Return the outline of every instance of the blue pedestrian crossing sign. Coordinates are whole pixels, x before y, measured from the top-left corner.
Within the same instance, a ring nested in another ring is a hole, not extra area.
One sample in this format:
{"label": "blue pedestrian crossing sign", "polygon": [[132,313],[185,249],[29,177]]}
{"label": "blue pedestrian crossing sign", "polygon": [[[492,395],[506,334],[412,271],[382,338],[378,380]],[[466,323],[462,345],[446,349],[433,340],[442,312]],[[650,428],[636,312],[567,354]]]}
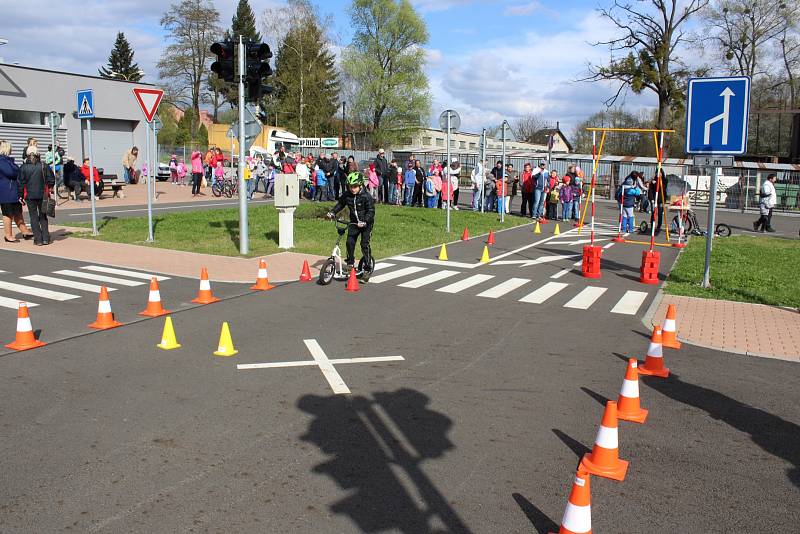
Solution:
{"label": "blue pedestrian crossing sign", "polygon": [[698,154],[745,154],[747,147],[747,135],[750,98],[750,77],[743,76],[733,77],[699,78],[689,80],[688,87],[686,126],[686,152]]}
{"label": "blue pedestrian crossing sign", "polygon": [[95,117],[93,101],[93,90],[91,89],[77,91],[77,117],[80,119],[89,119]]}

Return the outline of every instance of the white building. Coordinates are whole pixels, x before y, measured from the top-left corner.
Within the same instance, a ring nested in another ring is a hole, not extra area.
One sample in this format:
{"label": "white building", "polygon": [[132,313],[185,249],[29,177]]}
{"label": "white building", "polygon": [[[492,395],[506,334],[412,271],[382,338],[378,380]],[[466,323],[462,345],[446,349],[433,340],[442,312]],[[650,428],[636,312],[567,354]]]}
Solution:
{"label": "white building", "polygon": [[[536,143],[531,143],[507,139],[505,145],[507,152],[515,152],[536,153],[547,152],[548,137],[552,134],[554,142],[552,152],[562,154],[571,152],[572,148],[567,139],[557,126],[556,128],[541,130],[535,134]],[[426,128],[419,130],[414,136],[401,140],[399,146],[392,147],[396,151],[418,153],[442,152],[446,151],[446,135],[441,130]],[[451,152],[460,153],[477,153],[480,149],[481,134],[459,132],[451,135],[450,144]],[[487,137],[487,151],[491,153],[498,153],[502,148],[502,141]],[[510,131],[506,136],[511,137]]]}

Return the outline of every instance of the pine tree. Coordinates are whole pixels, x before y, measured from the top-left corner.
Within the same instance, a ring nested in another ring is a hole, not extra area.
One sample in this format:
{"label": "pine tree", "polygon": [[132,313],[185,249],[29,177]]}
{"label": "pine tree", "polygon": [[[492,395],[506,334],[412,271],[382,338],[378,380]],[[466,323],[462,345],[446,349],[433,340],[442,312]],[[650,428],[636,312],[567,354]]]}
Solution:
{"label": "pine tree", "polygon": [[231,33],[234,41],[238,42],[240,34],[244,40],[261,41],[261,36],[256,27],[256,21],[254,13],[250,5],[248,0],[239,0],[236,12],[232,19],[231,29]]}
{"label": "pine tree", "polygon": [[123,32],[118,32],[114,46],[110,54],[107,65],[98,69],[100,76],[111,79],[123,79],[127,81],[138,82],[143,78],[139,66],[133,60],[134,52],[125,36]]}

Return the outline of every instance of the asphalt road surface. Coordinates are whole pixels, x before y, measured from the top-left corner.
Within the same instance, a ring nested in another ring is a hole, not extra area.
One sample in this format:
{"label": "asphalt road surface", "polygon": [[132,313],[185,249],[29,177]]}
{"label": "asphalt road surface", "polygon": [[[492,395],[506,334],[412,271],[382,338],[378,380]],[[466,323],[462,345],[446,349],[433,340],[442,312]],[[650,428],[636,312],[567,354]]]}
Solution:
{"label": "asphalt road surface", "polygon": [[[527,533],[558,529],[579,457],[592,446],[602,414],[602,401],[618,396],[628,356],[644,358],[649,333],[640,321],[654,290],[635,281],[642,247],[615,245],[604,251],[603,278],[592,281],[578,276],[573,258],[498,265],[499,260],[529,262],[581,252],[574,231],[514,253],[521,246],[552,237],[550,224],[544,234],[532,237],[530,227],[499,233],[491,255],[511,254],[488,265],[471,267],[483,246],[478,240],[449,247],[454,274],[424,278],[449,268],[431,262],[431,250],[389,260],[358,293],[345,293],[343,284],[290,283],[265,293],[246,293],[209,306],[182,309],[173,314],[180,350],[157,350],[164,320],[146,320],[121,328],[51,343],[42,349],[0,356],[1,430],[0,530],[4,532],[274,532]],[[650,410],[646,424],[620,423],[620,455],[631,463],[625,482],[591,478],[593,531],[635,533],[716,532],[796,532],[800,519],[799,367],[792,363],[720,353],[686,345],[679,351],[664,351],[671,377],[641,379],[642,406]],[[231,358],[213,357],[222,320],[229,320],[238,355]],[[631,297],[614,312],[627,290],[647,293],[634,312]],[[568,286],[524,299],[552,282]],[[273,367],[237,370],[239,364],[265,364]],[[662,270],[676,252],[665,247]],[[389,277],[410,267],[426,269]]]}

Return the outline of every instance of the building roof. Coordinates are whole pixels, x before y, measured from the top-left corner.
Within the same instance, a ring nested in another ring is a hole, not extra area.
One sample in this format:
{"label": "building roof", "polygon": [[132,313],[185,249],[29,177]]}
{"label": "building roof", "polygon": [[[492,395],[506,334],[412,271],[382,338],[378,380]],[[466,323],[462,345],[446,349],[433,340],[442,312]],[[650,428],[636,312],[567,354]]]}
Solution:
{"label": "building roof", "polygon": [[0,63],[0,67],[8,67],[55,74],[87,78],[115,82],[139,85],[153,86],[155,84],[138,81],[140,82],[128,81],[123,79],[113,78],[107,78],[97,75],[91,75],[46,69],[5,63]]}
{"label": "building roof", "polygon": [[554,128],[546,128],[536,131],[533,135],[533,144],[543,144],[547,146],[550,135],[559,135],[563,141],[567,146],[571,153],[574,149],[567,137],[560,129],[558,125]]}

